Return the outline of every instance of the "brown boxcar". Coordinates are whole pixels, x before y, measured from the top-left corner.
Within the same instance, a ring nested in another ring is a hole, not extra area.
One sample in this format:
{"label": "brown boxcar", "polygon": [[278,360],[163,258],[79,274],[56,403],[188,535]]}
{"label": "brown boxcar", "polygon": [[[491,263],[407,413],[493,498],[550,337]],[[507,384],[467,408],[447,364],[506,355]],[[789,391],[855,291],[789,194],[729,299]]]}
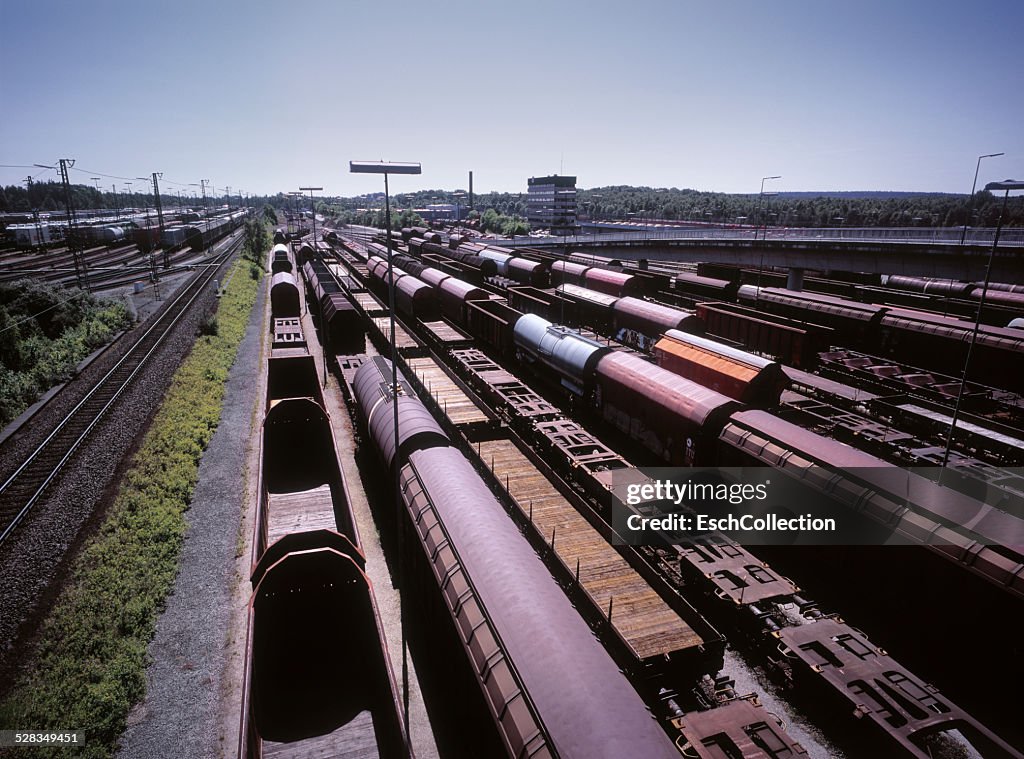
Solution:
{"label": "brown boxcar", "polygon": [[501,353],[514,351],[513,329],[522,313],[511,308],[502,301],[493,299],[469,301],[465,303],[465,328],[475,337],[496,349]]}
{"label": "brown boxcar", "polygon": [[708,339],[670,329],[653,347],[653,353],[659,366],[729,397],[755,407],[770,407],[778,405],[780,394],[788,385],[788,379],[782,371],[780,364]]}
{"label": "brown boxcar", "polygon": [[300,305],[299,292],[293,275],[288,272],[281,272],[273,275],[271,285],[271,310],[274,318],[300,317]]}
{"label": "brown boxcar", "polygon": [[829,349],[836,330],[825,326],[798,321],[729,303],[698,303],[696,309],[697,315],[704,324],[707,334],[722,338],[773,357],[786,365],[807,369],[817,365],[818,354]]}
{"label": "brown boxcar", "polygon": [[716,434],[727,416],[740,406],[736,401],[661,368],[634,354],[619,351],[608,354],[598,362],[596,372],[596,402],[604,418],[670,465],[699,465],[715,463]]}
{"label": "brown boxcar", "polygon": [[704,330],[703,323],[694,312],[667,306],[632,297],[624,297],[617,300],[612,307],[614,325],[618,339],[626,343],[645,350],[649,348],[651,343],[668,330],[675,329],[694,334],[701,334]]}

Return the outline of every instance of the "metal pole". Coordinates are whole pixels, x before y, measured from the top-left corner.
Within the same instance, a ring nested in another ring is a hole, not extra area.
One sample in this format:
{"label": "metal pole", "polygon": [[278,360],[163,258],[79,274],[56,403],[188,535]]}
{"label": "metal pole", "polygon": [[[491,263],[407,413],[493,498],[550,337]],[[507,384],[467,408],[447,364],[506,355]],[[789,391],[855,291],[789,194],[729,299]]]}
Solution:
{"label": "metal pole", "polygon": [[[391,349],[393,404],[393,422],[395,446],[394,479],[394,490],[396,514],[396,532],[397,552],[396,573],[400,599],[404,597],[404,523],[402,517],[400,476],[399,399],[400,395],[397,374],[397,351],[395,305],[395,284],[393,272],[393,260],[388,174],[384,172],[386,240],[389,290],[390,330]],[[408,642],[406,628],[405,608],[400,608],[400,620],[402,655],[402,680],[403,720],[405,733],[408,739],[409,731],[409,699]]]}
{"label": "metal pole", "polygon": [[967,228],[971,220],[971,216],[973,211],[973,203],[976,189],[977,179],[980,168],[980,163],[983,158],[996,157],[1004,155],[1002,152],[1001,153],[982,155],[978,157],[976,165],[976,171],[972,185],[972,190],[969,199],[967,218],[964,223],[960,243],[961,247],[965,242]]}
{"label": "metal pole", "polygon": [[967,380],[967,375],[972,354],[980,328],[980,322],[990,280],[991,269],[1000,235],[1002,223],[1008,203],[1009,188],[1006,188],[1004,196],[1004,202],[1002,206],[989,256],[975,323],[968,348],[962,375],[941,466],[939,475],[941,483],[942,473],[947,465],[951,447],[960,410],[962,398]]}

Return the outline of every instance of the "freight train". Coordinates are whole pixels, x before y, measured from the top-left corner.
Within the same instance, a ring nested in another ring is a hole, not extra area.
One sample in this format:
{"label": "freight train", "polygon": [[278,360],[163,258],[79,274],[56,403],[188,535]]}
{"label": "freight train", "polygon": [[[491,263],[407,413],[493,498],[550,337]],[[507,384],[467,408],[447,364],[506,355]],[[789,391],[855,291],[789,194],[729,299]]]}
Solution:
{"label": "freight train", "polygon": [[818,435],[762,411],[744,409],[742,403],[654,365],[634,353],[618,351],[532,314],[525,315],[496,300],[465,300],[454,322],[501,354],[535,365],[580,402],[664,465],[775,466],[827,498],[882,525],[908,540],[929,544],[934,551],[1019,595],[1024,595],[1024,521],[1011,513],[979,502],[833,440]]}
{"label": "freight train", "polygon": [[[849,722],[872,728],[856,732],[888,754],[921,757],[956,754],[1011,757],[1020,755],[956,705],[901,666],[864,635],[836,616],[821,614],[813,602],[737,544],[726,541],[720,544],[696,544],[665,560],[669,570],[680,572],[690,586],[704,589],[708,597],[737,616],[776,658],[772,664],[800,691],[843,714],[853,709],[857,717]],[[718,708],[681,714],[674,720],[685,740],[678,743],[685,757],[797,755],[805,752],[780,733],[749,701],[731,698]],[[573,370],[574,362],[594,369],[616,353],[592,341],[574,340],[569,333],[491,300],[479,299],[465,303],[461,315],[494,316],[501,323],[480,333],[500,340],[511,332],[514,347],[527,349],[520,356],[554,369],[563,385],[576,394],[585,387]],[[786,423],[756,412],[735,412],[728,421],[741,435]],[[380,388],[390,385],[390,371],[384,363],[370,384]],[[378,419],[378,437],[384,438],[392,415],[384,412]],[[550,413],[542,417],[531,416],[538,429],[552,423]],[[648,373],[651,364],[641,361],[632,381],[642,382],[636,375]],[[516,331],[537,335],[535,340],[515,341]],[[802,446],[813,449],[819,439],[809,433]],[[402,422],[424,429],[420,416]],[[773,452],[786,459],[786,452],[774,447]],[[804,619],[794,624],[793,614]],[[879,508],[881,500],[867,506]],[[803,473],[814,475],[812,466]],[[432,444],[421,438],[423,447]],[[476,360],[475,367],[487,362]]]}
{"label": "freight train", "polygon": [[[683,272],[671,279],[671,292],[687,295],[694,301],[716,301],[698,304],[698,316],[715,322],[714,333],[731,339],[742,338],[749,349],[760,350],[774,346],[775,356],[789,355],[799,360],[792,365],[805,368],[813,365],[813,351],[827,348],[827,341],[898,359],[905,363],[954,376],[961,375],[974,324],[961,319],[906,307],[875,304],[880,298],[868,288],[849,283],[850,297],[840,297],[841,289],[829,294],[741,284],[739,277],[724,279]],[[548,259],[553,284],[581,286],[615,296],[668,292],[668,276],[641,271],[620,271],[576,258],[555,261],[547,254],[497,249],[501,256],[509,255],[537,263],[535,258],[542,255]],[[995,387],[1019,391],[1024,370],[1024,335],[1017,329],[981,325],[971,363],[971,380]],[[887,283],[945,297],[957,296],[977,302],[983,289],[976,284],[909,278],[889,277]],[[999,285],[986,291],[986,303],[1008,309],[1004,325],[1014,315],[1024,314],[1024,297]],[[414,237],[409,240],[410,251],[452,256],[453,252]],[[482,256],[488,246],[461,244],[455,252]],[[933,301],[920,306],[936,307]]]}
{"label": "freight train", "polygon": [[375,757],[411,757],[402,722],[395,684],[370,583],[364,572],[365,560],[315,366],[302,334],[300,321],[272,307],[275,337],[267,364],[268,384],[260,442],[259,499],[251,566],[252,598],[250,602],[238,758],[255,759],[262,756],[335,755],[341,747],[373,748]]}
{"label": "freight train", "polygon": [[[462,723],[463,753],[476,756],[679,757],[679,752],[621,672],[475,470],[436,423],[402,375],[398,397],[391,386],[391,365],[383,358],[368,359],[356,372],[351,387],[369,438],[387,470],[399,469],[401,501],[411,540],[407,540],[408,575],[435,635],[442,639],[435,650],[460,652],[450,659],[445,688],[451,692],[462,686],[470,705],[482,699],[487,710],[473,709]],[[394,404],[398,403],[399,439],[392,434]]]}

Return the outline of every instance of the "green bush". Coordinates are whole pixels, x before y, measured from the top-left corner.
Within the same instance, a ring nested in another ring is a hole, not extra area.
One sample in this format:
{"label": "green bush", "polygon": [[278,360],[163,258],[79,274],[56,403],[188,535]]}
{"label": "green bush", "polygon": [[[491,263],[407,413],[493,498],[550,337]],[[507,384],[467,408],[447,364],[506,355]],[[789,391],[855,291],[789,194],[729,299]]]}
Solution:
{"label": "green bush", "polygon": [[0,285],[0,427],[4,426],[21,413],[48,388],[71,378],[78,363],[95,350],[109,342],[117,332],[127,328],[131,322],[127,309],[121,302],[98,299],[79,289],[46,284],[33,280],[23,280]]}

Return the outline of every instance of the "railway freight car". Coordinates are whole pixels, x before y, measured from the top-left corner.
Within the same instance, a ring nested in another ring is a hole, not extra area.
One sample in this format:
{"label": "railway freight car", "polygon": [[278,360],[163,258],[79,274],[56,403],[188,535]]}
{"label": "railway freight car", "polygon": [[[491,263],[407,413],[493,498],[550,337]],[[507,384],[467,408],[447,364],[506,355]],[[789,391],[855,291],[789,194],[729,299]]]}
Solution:
{"label": "railway freight car", "polygon": [[338,460],[329,418],[323,406],[313,360],[302,361],[299,348],[271,351],[267,399],[260,446],[259,498],[251,572],[253,591],[249,612],[238,757],[247,759],[265,756],[286,757],[365,755],[393,758],[411,756],[399,713],[397,693],[370,584],[364,572],[365,563],[344,477]]}
{"label": "railway freight car", "polygon": [[613,322],[616,339],[626,344],[646,351],[650,350],[655,341],[668,330],[676,330],[693,334],[703,334],[705,326],[695,312],[672,307],[629,296],[618,299],[612,306]]}
{"label": "railway freight car", "polygon": [[772,407],[778,405],[781,392],[790,384],[779,363],[725,345],[716,341],[674,330],[666,331],[663,338],[654,345],[653,352],[659,366],[670,371],[753,407]]}
{"label": "railway freight car", "polygon": [[356,370],[352,390],[374,446],[386,468],[398,467],[403,511],[412,537],[406,541],[411,592],[429,623],[435,652],[452,653],[444,672],[446,690],[460,714],[459,752],[474,756],[616,758],[628,756],[678,758],[679,752],[548,572],[546,567],[463,455],[451,443],[410,389],[398,399],[401,437],[396,441],[390,431],[394,398],[390,389],[391,367],[385,359],[375,357]]}
{"label": "railway freight car", "polygon": [[414,255],[433,254],[465,264],[478,272],[481,277],[488,277],[496,275],[498,271],[497,262],[480,256],[475,251],[452,249],[439,243],[414,238],[409,241],[409,251]]}
{"label": "railway freight car", "polygon": [[326,356],[357,354],[365,351],[365,329],[361,318],[349,298],[349,293],[321,257],[309,257],[302,269],[307,285],[307,301],[320,333],[320,337]]}
{"label": "railway freight car", "polygon": [[731,303],[712,302],[696,304],[696,314],[705,327],[707,334],[739,344],[750,350],[772,357],[786,365],[804,369],[812,368],[818,364],[818,354],[828,350],[833,340],[835,331],[831,328],[767,313]]}
{"label": "railway freight car", "polygon": [[238,228],[243,222],[248,212],[243,211],[237,211],[232,213],[221,216],[209,218],[202,222],[186,227],[186,244],[197,252],[209,246],[214,242],[230,232]]}
{"label": "railway freight car", "polygon": [[617,351],[604,355],[596,365],[595,380],[596,386],[595,403],[604,419],[670,465],[712,465],[716,463],[716,447],[715,433],[731,412],[739,408],[739,403],[721,394],[652,364],[635,354]]}
{"label": "railway freight car", "polygon": [[390,281],[388,262],[376,256],[372,256],[366,261],[370,282],[374,284],[379,292],[387,293],[389,283],[393,283],[396,308],[401,312],[421,321],[432,321],[438,318],[439,310],[436,295],[433,288],[410,274],[392,264]]}
{"label": "railway freight car", "polygon": [[516,321],[513,331],[518,356],[530,363],[539,363],[550,368],[558,375],[562,385],[578,396],[586,395],[593,386],[592,380],[595,366],[600,359],[612,349],[563,326],[557,326],[538,316],[531,314],[524,314]]}
{"label": "railway freight car", "polygon": [[294,276],[288,272],[281,272],[273,275],[271,282],[271,288],[270,292],[272,313],[278,318],[293,317],[299,317],[301,312],[299,292]]}
{"label": "railway freight car", "polygon": [[294,267],[291,259],[291,255],[287,245],[281,244],[275,244],[271,252],[271,271],[275,274],[281,272],[292,272]]}
{"label": "railway freight car", "polygon": [[[890,355],[905,363],[930,369],[958,377],[963,371],[968,347],[972,340],[975,325],[968,321],[906,309],[890,308],[879,318],[879,338],[882,355]],[[1018,330],[981,325],[978,331],[971,357],[969,380],[1018,392],[1024,391],[1024,336]]]}

